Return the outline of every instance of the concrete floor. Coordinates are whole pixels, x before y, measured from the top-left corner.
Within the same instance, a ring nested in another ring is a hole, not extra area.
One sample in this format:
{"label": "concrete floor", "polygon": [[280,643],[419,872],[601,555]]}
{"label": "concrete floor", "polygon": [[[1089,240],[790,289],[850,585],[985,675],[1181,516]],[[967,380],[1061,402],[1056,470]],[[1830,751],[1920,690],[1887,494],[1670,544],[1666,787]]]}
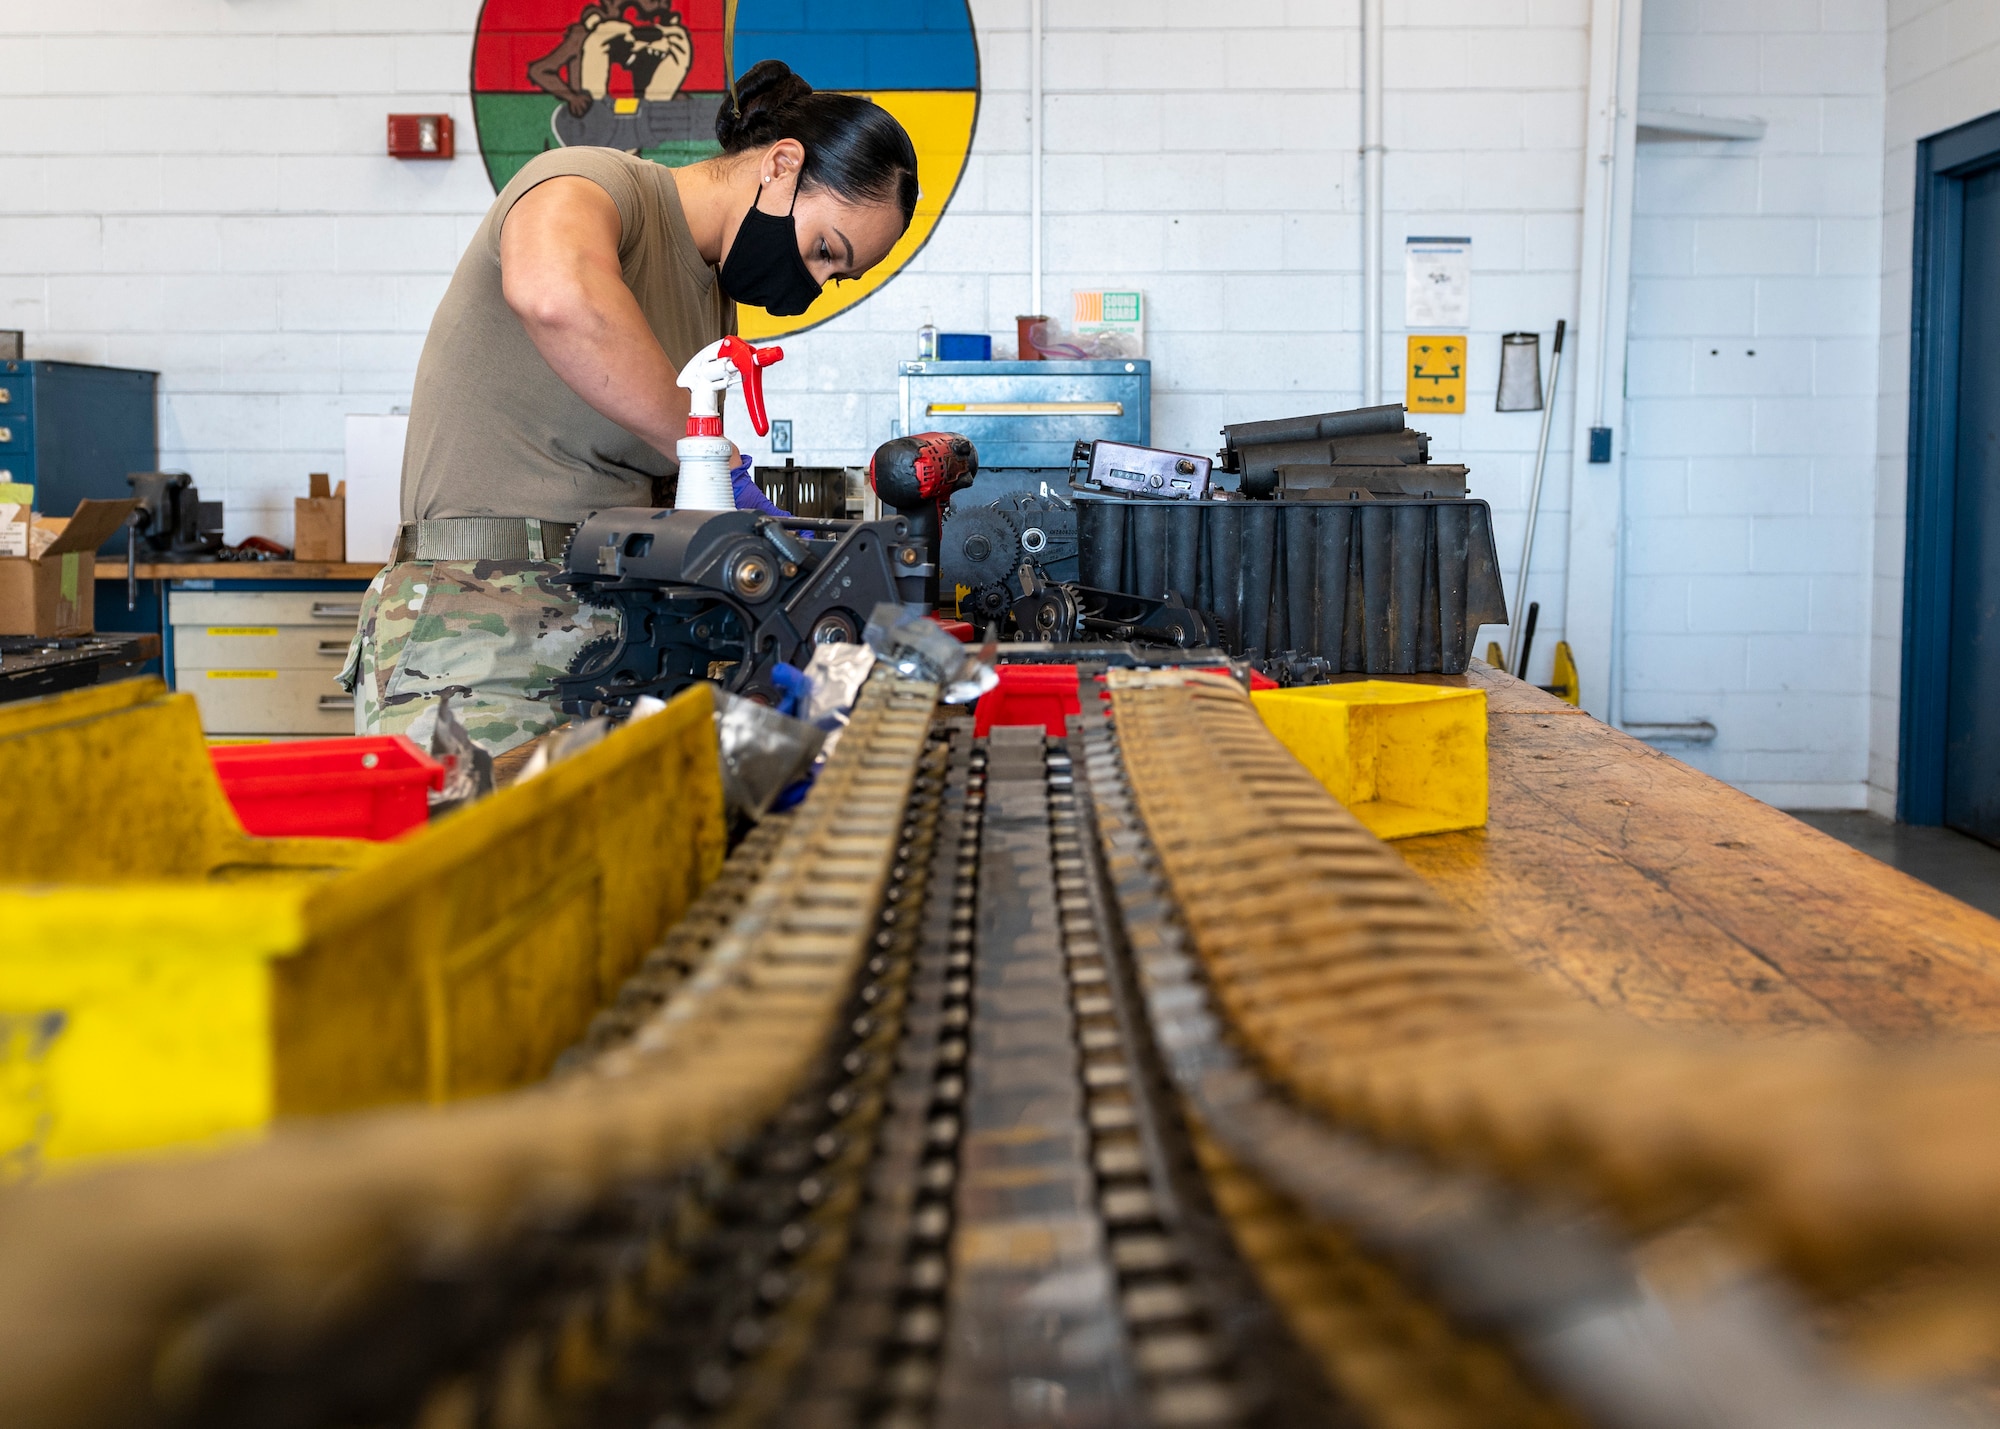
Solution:
{"label": "concrete floor", "polygon": [[1793,811],[1795,817],[1827,834],[1989,914],[2000,917],[2000,849],[1948,828],[1905,826],[1864,811]]}

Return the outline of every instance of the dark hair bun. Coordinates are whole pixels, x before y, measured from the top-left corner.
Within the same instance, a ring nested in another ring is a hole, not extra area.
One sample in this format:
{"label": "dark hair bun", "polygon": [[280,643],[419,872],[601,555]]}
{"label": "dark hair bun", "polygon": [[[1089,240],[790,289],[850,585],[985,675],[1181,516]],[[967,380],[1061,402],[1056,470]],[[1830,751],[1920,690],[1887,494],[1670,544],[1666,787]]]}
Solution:
{"label": "dark hair bun", "polygon": [[785,139],[796,140],[805,151],[797,182],[807,189],[826,187],[850,202],[894,202],[907,229],[919,198],[916,153],[907,133],[895,116],[865,97],[848,93],[817,92],[783,62],[766,59],[755,64],[737,80],[733,94],[724,95],[716,118],[716,135],[726,155],[762,148]]}
{"label": "dark hair bun", "polygon": [[815,93],[811,85],[781,61],[768,59],[757,62],[735,82],[733,97],[725,92],[716,117],[716,137],[727,154],[771,143],[783,136],[779,117],[782,111]]}

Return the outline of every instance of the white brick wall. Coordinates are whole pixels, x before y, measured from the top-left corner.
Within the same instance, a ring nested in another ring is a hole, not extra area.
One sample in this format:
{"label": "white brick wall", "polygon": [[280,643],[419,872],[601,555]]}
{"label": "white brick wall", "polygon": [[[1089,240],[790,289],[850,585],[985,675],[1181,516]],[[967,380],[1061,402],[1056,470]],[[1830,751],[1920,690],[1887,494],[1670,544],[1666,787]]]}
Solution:
{"label": "white brick wall", "polygon": [[8,156],[0,161],[0,327],[26,328],[29,355],[159,369],[162,463],[194,472],[205,494],[225,499],[231,540],[259,531],[289,541],[291,502],[311,470],[340,471],[344,414],[405,404],[428,318],[491,190],[476,156],[434,165],[404,165],[382,155],[383,116],[392,111],[452,112],[468,146],[473,132],[465,79],[478,0],[272,0],[248,7],[221,0],[157,0],[118,18],[79,7],[0,6],[0,121]]}
{"label": "white brick wall", "polygon": [[1793,808],[1860,806],[1867,776],[1871,498],[1881,187],[1874,158],[1882,143],[1884,13],[1881,0],[1831,4],[1778,0],[1646,0],[1641,72],[1643,108],[1766,118],[1767,136],[1753,143],[1642,143],[1638,154],[1629,363],[1624,717],[1630,721],[1714,721],[1716,743],[1674,752],[1757,795]]}
{"label": "white brick wall", "polygon": [[2000,5],[1991,0],[1889,0],[1884,242],[1881,265],[1878,431],[1879,447],[1873,507],[1872,619],[1868,781],[1870,806],[1892,813],[1897,787],[1910,390],[1911,292],[1916,141],[2000,109]]}

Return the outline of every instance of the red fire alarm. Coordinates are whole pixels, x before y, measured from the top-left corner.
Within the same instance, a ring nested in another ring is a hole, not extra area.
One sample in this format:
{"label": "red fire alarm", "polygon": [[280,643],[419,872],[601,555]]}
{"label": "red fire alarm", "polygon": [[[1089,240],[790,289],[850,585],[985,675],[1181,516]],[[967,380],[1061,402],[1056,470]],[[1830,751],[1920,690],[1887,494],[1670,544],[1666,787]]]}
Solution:
{"label": "red fire alarm", "polygon": [[405,159],[450,159],[454,157],[454,130],[452,116],[440,114],[390,114],[387,123],[388,152],[390,156]]}

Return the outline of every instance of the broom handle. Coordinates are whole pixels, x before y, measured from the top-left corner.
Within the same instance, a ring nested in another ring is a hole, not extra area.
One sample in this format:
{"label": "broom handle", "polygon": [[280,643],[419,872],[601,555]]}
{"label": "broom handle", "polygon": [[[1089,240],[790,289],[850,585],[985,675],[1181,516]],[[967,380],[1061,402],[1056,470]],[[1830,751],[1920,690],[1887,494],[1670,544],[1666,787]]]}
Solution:
{"label": "broom handle", "polygon": [[1516,668],[1515,661],[1520,639],[1523,604],[1535,537],[1538,513],[1561,366],[1566,320],[1559,320],[1555,331],[1549,382],[1527,514],[1527,523],[1514,600],[1509,611],[1510,618],[1506,670],[1525,680],[1526,674]]}

